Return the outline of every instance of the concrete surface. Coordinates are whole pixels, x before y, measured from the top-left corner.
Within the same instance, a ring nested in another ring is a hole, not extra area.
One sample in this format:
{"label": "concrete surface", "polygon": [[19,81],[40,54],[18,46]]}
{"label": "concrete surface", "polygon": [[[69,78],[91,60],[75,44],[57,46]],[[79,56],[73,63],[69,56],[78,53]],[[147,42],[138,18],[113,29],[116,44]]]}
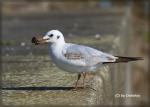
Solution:
{"label": "concrete surface", "polygon": [[[109,81],[109,77],[108,73],[109,71],[107,66],[102,67],[99,72],[93,74],[89,74],[86,79],[86,83],[87,87],[86,89],[82,89],[75,91],[72,90],[75,84],[74,84],[77,78],[77,74],[71,74],[67,72],[65,72],[59,69],[52,63],[51,62],[47,52],[47,55],[32,55],[34,54],[20,55],[15,56],[13,55],[4,55],[2,58],[2,88],[3,86],[2,95],[2,101],[4,105],[28,105],[35,104],[46,105],[44,104],[53,105],[85,105],[100,104],[98,103],[104,104],[103,98],[106,90],[104,90],[104,86],[108,89],[107,84],[104,85],[103,80],[104,81]],[[98,40],[98,44],[101,41],[106,41],[102,43],[104,44],[110,43],[112,42],[113,44],[112,38],[114,37],[109,36],[105,36],[102,40]],[[100,97],[96,97],[98,93],[102,93]],[[80,80],[80,84],[78,85],[82,85],[82,80]],[[102,78],[99,78],[99,75],[102,75]],[[108,45],[111,47],[113,46]]]}
{"label": "concrete surface", "polygon": [[[113,95],[117,92],[122,92],[124,86],[122,83],[124,82],[123,73],[118,74],[120,69],[115,69],[119,66],[117,65],[114,67],[109,66],[105,66],[98,71],[94,74],[89,74],[86,83],[88,88],[75,91],[70,90],[74,86],[77,76],[76,74],[70,74],[59,69],[52,64],[48,55],[47,46],[41,46],[37,47],[32,45],[30,39],[31,41],[32,36],[39,35],[43,34],[40,32],[45,32],[52,28],[62,29],[66,36],[67,41],[80,44],[84,44],[109,53],[116,55],[120,53],[120,40],[121,34],[117,35],[120,30],[120,22],[122,18],[122,14],[118,13],[119,14],[114,13],[110,14],[102,14],[94,13],[94,16],[91,15],[89,16],[90,13],[78,14],[79,13],[59,14],[52,14],[45,17],[38,17],[38,15],[18,17],[14,16],[3,16],[2,26],[3,28],[2,41],[7,42],[2,48],[2,94],[1,96],[3,105],[33,105],[31,104],[40,105],[105,105],[122,104],[122,99],[116,100]],[[95,39],[95,34],[102,34],[101,39]],[[63,21],[59,20],[60,18],[64,19]],[[25,43],[25,46],[20,44]],[[68,33],[68,28],[70,30]],[[120,81],[117,80],[120,79]],[[120,86],[120,88],[117,87]]]}

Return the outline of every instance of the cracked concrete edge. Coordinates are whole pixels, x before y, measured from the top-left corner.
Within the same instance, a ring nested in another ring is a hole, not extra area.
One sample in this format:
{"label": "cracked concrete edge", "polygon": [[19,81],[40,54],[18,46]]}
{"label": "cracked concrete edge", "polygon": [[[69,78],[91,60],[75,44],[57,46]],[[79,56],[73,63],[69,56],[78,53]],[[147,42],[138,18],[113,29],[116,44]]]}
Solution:
{"label": "cracked concrete edge", "polygon": [[[109,72],[114,72],[111,70],[117,70],[118,72],[118,66],[115,66],[114,69],[110,69],[110,66],[108,65],[106,65],[101,68],[100,69],[96,74],[91,81],[91,85],[92,89],[93,89],[95,90],[91,90],[89,94],[89,99],[88,101],[90,105],[113,105],[114,103],[114,98],[113,100],[114,94],[112,84],[113,83],[111,79],[111,73]],[[115,52],[116,54],[120,53],[121,49],[120,51],[120,38],[122,37],[118,36],[115,38],[114,38],[112,46],[113,47],[111,51],[110,49],[110,52],[113,53]]]}

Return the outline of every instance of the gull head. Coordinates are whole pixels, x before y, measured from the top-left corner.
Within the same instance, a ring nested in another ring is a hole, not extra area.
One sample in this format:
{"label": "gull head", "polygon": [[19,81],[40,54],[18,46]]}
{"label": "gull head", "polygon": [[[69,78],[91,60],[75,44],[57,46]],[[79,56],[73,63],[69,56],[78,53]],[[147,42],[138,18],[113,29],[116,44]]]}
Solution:
{"label": "gull head", "polygon": [[56,44],[60,43],[58,44],[65,43],[63,34],[58,30],[51,30],[49,31],[45,34],[46,35],[41,38],[39,38],[33,37],[32,39],[32,43],[34,43],[36,45],[49,43],[50,44]]}

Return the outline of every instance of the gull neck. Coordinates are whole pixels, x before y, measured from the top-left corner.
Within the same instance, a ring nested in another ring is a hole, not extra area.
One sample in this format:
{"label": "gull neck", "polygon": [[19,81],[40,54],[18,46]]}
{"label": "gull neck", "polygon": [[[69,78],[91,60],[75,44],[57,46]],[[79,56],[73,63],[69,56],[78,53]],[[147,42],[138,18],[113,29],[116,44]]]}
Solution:
{"label": "gull neck", "polygon": [[60,49],[60,52],[65,44],[65,41],[59,41],[61,42],[57,42],[50,45],[50,46],[52,50],[56,50],[59,51]]}

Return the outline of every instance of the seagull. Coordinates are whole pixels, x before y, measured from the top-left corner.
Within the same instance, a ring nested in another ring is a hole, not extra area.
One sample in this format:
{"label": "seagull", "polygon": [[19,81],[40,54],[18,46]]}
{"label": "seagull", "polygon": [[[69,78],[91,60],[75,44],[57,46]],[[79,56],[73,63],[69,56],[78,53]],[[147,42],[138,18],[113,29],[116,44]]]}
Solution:
{"label": "seagull", "polygon": [[127,62],[131,61],[142,60],[142,58],[140,57],[129,57],[115,56],[101,51],[87,46],[75,44],[70,43],[66,43],[63,34],[58,30],[51,30],[47,32],[46,35],[41,38],[33,37],[31,41],[32,41],[33,44],[37,45],[44,44],[48,44],[49,49],[49,53],[52,61],[57,67],[65,71],[72,73],[77,73],[78,75],[77,80],[75,84],[75,89],[79,88],[78,86],[78,82],[80,79],[82,75],[83,77],[83,87],[85,87],[84,83],[85,81],[86,74],[90,72],[95,72],[104,65],[107,64],[112,63]]}

